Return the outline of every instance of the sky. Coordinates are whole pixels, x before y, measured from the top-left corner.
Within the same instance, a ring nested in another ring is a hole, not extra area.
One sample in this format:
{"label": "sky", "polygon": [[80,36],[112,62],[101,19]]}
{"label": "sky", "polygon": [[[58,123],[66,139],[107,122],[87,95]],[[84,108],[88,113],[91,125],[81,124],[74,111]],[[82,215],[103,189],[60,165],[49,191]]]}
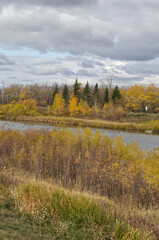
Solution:
{"label": "sky", "polygon": [[15,84],[45,84],[50,85],[67,83],[68,85],[73,84],[76,78],[84,85],[88,81],[92,85],[97,82],[105,86],[111,78],[114,85],[125,86],[125,87],[137,84],[141,84],[148,85],[153,83],[159,87],[159,33],[158,29],[159,19],[159,0],[93,0],[0,0],[0,87]]}

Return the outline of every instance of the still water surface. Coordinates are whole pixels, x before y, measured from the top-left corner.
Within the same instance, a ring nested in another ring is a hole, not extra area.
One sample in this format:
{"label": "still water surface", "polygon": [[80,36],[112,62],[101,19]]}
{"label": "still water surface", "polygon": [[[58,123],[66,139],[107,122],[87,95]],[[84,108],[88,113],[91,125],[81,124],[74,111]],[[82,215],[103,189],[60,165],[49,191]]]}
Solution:
{"label": "still water surface", "polygon": [[[142,148],[146,148],[149,150],[153,149],[154,148],[159,148],[159,135],[145,134],[139,133],[135,133],[120,131],[110,130],[94,128],[91,128],[92,131],[98,131],[103,134],[105,134],[109,137],[118,137],[122,135],[124,143],[137,142]],[[61,129],[61,127],[57,126],[46,125],[40,124],[34,124],[17,122],[5,121],[0,121],[0,129],[4,129],[7,130],[7,129],[24,131],[28,129],[36,129],[38,130],[43,129],[50,130],[57,129]],[[77,128],[73,127],[63,127],[74,131],[76,131]]]}

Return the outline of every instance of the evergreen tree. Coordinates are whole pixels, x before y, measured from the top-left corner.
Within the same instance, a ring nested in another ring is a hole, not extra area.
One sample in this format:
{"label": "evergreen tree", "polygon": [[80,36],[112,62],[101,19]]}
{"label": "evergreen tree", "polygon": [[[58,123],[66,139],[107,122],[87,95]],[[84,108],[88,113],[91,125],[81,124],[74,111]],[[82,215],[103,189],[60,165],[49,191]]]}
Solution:
{"label": "evergreen tree", "polygon": [[98,83],[96,83],[96,84],[93,91],[93,100],[95,105],[97,102],[99,102],[99,94],[100,96],[99,91]]}
{"label": "evergreen tree", "polygon": [[67,85],[65,83],[64,87],[63,92],[62,94],[64,99],[66,103],[67,104],[68,104],[69,98],[69,93]]}
{"label": "evergreen tree", "polygon": [[87,82],[87,83],[84,88],[83,93],[83,98],[87,103],[90,107],[92,104],[92,99],[90,87],[88,81]]}
{"label": "evergreen tree", "polygon": [[115,104],[119,102],[119,101],[122,97],[119,89],[117,85],[116,85],[112,93],[112,100]]}
{"label": "evergreen tree", "polygon": [[109,103],[109,91],[108,87],[106,87],[104,95],[104,104],[107,103]]}
{"label": "evergreen tree", "polygon": [[80,84],[79,84],[77,79],[76,78],[75,84],[73,86],[73,92],[74,96],[78,98],[79,100],[80,96]]}
{"label": "evergreen tree", "polygon": [[55,96],[59,91],[58,85],[56,83],[53,93],[51,102],[51,106],[53,104]]}

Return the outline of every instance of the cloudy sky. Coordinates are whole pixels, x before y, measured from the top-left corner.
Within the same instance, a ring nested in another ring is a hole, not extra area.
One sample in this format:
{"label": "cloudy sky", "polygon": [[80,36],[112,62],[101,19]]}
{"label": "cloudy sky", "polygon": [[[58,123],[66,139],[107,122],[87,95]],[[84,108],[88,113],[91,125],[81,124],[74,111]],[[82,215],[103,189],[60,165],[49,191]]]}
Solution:
{"label": "cloudy sky", "polygon": [[108,79],[112,77],[114,84],[127,86],[133,84],[148,84],[153,83],[159,86],[159,33],[158,29],[159,19],[159,0],[51,0],[0,0],[0,87],[4,82],[5,86],[12,84],[34,84],[34,83],[51,85],[55,83],[63,83],[72,84],[77,77],[81,83],[85,84],[87,80],[92,84],[97,83],[105,84]]}

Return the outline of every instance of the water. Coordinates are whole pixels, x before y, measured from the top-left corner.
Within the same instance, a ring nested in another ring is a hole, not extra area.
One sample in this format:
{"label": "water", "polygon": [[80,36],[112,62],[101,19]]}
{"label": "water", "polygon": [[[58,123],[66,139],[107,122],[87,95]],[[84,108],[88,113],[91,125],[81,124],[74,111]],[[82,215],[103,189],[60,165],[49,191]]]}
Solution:
{"label": "water", "polygon": [[[159,148],[159,135],[147,134],[139,133],[135,133],[120,131],[110,130],[94,128],[91,128],[93,132],[95,131],[99,131],[100,133],[105,134],[109,137],[119,137],[122,135],[124,143],[136,142],[138,143],[140,147],[145,148],[149,149],[147,150],[151,150],[154,148]],[[40,124],[35,124],[16,122],[4,121],[0,121],[0,129],[2,128],[6,130],[9,129],[13,130],[17,130],[24,131],[28,129],[34,129],[38,130],[43,129],[50,130],[57,129],[61,129],[61,127],[57,126],[46,125]],[[76,131],[77,128],[66,127],[69,129],[73,131]]]}

